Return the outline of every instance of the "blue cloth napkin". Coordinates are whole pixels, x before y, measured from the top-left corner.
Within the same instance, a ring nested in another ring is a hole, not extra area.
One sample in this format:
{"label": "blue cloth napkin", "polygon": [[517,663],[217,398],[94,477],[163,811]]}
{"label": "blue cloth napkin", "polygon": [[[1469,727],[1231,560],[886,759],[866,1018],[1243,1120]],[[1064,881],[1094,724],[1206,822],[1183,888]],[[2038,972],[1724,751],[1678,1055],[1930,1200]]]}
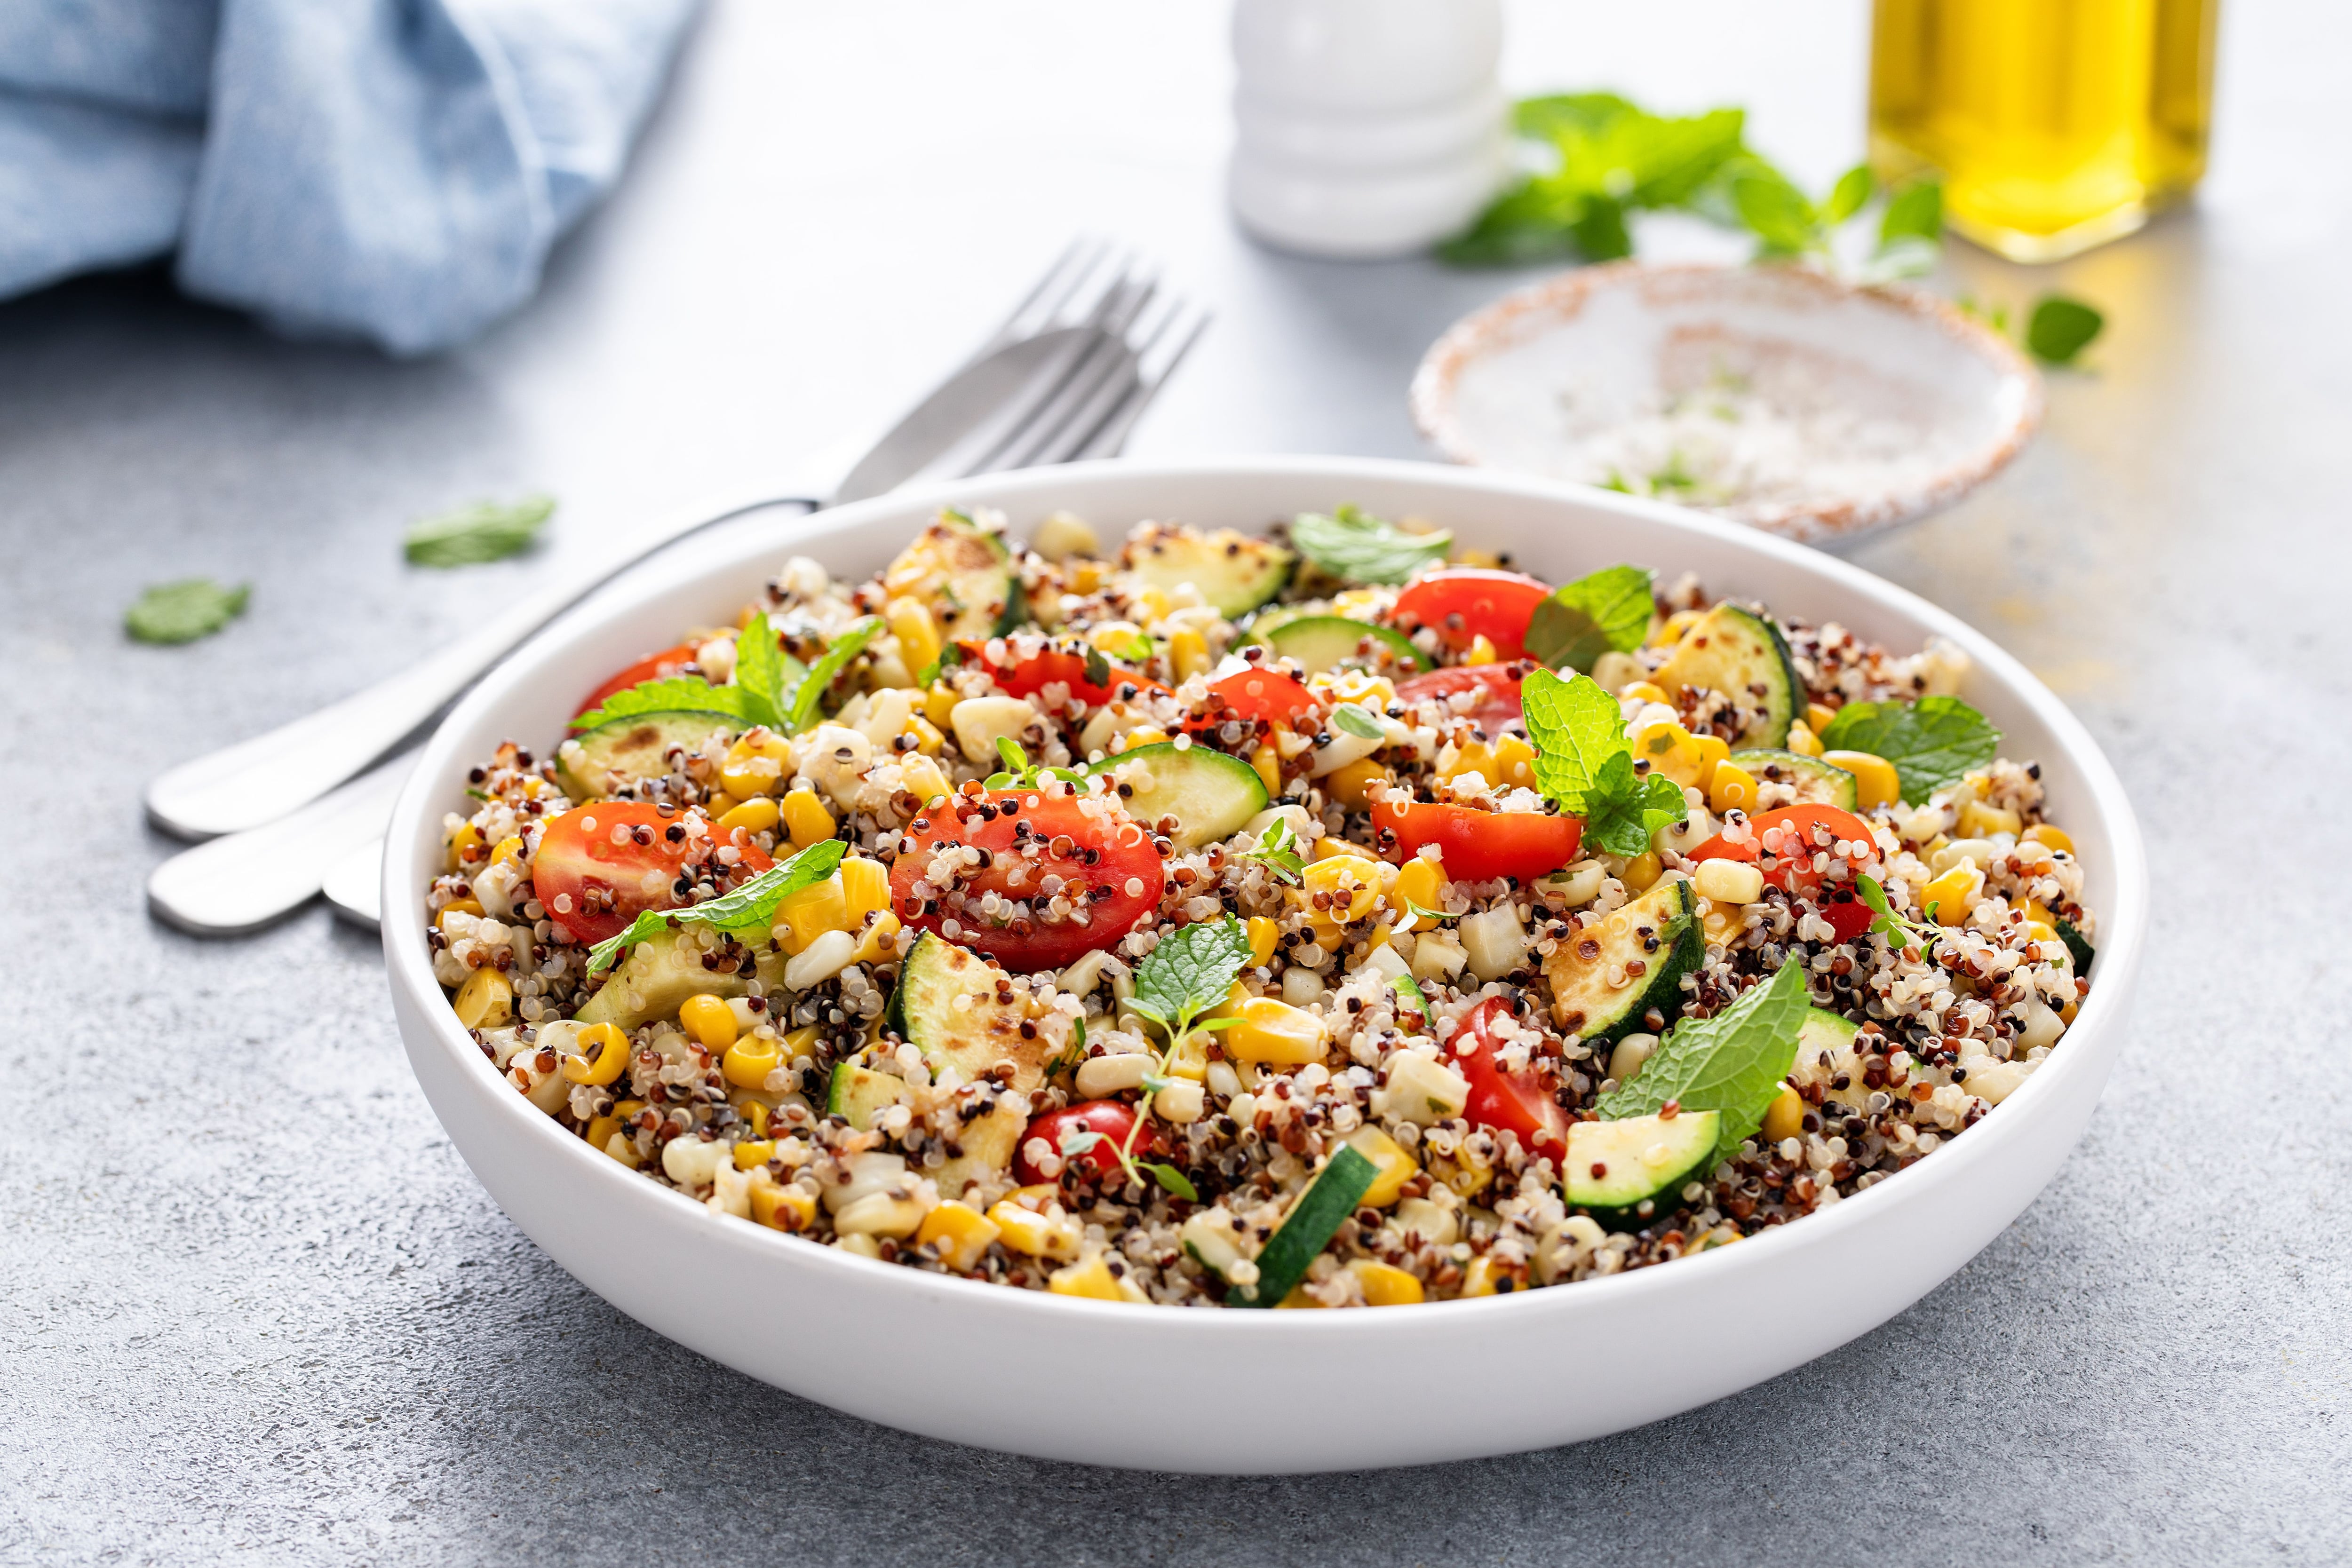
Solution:
{"label": "blue cloth napkin", "polygon": [[465,340],[530,298],[552,245],[614,182],[699,0],[0,0],[0,298],[80,272],[175,255],[176,279],[189,295],[250,310],[295,334],[366,338],[398,354],[425,353]]}

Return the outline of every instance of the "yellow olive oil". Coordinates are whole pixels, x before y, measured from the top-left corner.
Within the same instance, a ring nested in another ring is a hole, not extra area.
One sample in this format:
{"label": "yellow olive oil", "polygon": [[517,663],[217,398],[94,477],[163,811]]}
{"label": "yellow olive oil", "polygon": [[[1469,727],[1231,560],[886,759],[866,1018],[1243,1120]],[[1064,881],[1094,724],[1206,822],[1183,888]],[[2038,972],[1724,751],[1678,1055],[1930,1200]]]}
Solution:
{"label": "yellow olive oil", "polygon": [[1932,170],[1943,177],[1946,221],[1957,231],[2015,261],[2053,261],[2131,232],[2159,209],[2191,191],[2205,169],[2218,0],[1874,0],[1870,118],[1872,162],[1882,179],[1897,180]]}

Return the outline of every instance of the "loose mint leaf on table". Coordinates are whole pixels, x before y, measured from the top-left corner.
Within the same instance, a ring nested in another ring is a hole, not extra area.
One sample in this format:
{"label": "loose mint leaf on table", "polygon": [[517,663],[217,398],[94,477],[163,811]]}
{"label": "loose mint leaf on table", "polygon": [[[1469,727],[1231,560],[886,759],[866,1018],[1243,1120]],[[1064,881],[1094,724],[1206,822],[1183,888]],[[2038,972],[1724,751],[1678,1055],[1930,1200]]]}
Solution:
{"label": "loose mint leaf on table", "polygon": [[1752,987],[1721,1012],[1706,1019],[1685,1019],[1665,1035],[1637,1078],[1599,1099],[1594,1107],[1603,1121],[1654,1114],[1673,1100],[1685,1111],[1716,1111],[1723,1119],[1716,1156],[1718,1162],[1734,1156],[1741,1141],[1756,1132],[1792,1065],[1800,1032],[1810,1008],[1803,964],[1791,960],[1767,982]]}
{"label": "loose mint leaf on table", "polygon": [[1451,532],[1412,533],[1344,504],[1328,516],[1306,512],[1294,519],[1290,532],[1293,544],[1308,559],[1346,582],[1400,586],[1419,571],[1445,561],[1452,541]]}
{"label": "loose mint leaf on table", "polygon": [[404,555],[409,563],[444,569],[497,561],[529,548],[556,507],[553,497],[536,495],[510,504],[487,501],[415,524],[404,538]]}
{"label": "loose mint leaf on table", "polygon": [[209,579],[199,578],[149,587],[125,612],[124,629],[134,640],[153,644],[174,645],[187,643],[215,632],[243,612],[249,600],[250,584],[225,587]]}
{"label": "loose mint leaf on table", "polygon": [[640,914],[625,931],[591,948],[587,971],[593,975],[614,961],[624,951],[680,924],[702,925],[735,936],[769,930],[780,903],[834,874],[847,847],[839,840],[827,840],[808,847],[751,878],[731,891],[699,904]]}
{"label": "loose mint leaf on table", "polygon": [[1881,757],[1895,766],[1903,801],[1915,806],[1925,802],[1936,790],[1959,781],[1969,771],[1990,763],[1997,755],[2000,733],[1977,710],[1958,697],[1932,695],[1913,702],[1858,702],[1842,707],[1820,737],[1825,749],[1863,751]]}
{"label": "loose mint leaf on table", "polygon": [[1580,673],[1564,679],[1546,670],[1532,671],[1522,685],[1523,707],[1529,734],[1539,750],[1533,768],[1540,791],[1584,821],[1586,840],[1609,853],[1633,857],[1647,850],[1655,829],[1685,820],[1688,808],[1679,787],[1662,776],[1635,773],[1618,701]]}
{"label": "loose mint leaf on table", "polygon": [[2069,364],[2101,334],[2105,321],[2102,313],[2084,301],[2053,293],[2039,299],[2033,308],[2026,329],[2026,346],[2037,359],[2053,365]]}
{"label": "loose mint leaf on table", "polygon": [[1222,1003],[1243,968],[1248,965],[1253,952],[1243,921],[1227,915],[1216,920],[1191,925],[1167,936],[1137,966],[1131,1008],[1176,1034],[1189,1029],[1193,1019]]}
{"label": "loose mint leaf on table", "polygon": [[1642,644],[1654,613],[1653,573],[1645,569],[1619,564],[1563,585],[1537,606],[1523,642],[1529,655],[1556,669],[1570,668],[1588,674],[1601,655],[1610,651],[1627,652]]}

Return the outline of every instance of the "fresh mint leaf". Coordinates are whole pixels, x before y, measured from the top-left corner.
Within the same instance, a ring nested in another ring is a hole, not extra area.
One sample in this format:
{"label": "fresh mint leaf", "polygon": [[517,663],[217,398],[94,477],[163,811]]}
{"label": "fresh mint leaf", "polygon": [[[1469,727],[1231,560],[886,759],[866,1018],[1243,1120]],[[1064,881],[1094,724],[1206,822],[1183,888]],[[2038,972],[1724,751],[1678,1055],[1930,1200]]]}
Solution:
{"label": "fresh mint leaf", "polygon": [[1108,689],[1112,677],[1112,668],[1099,649],[1088,646],[1084,660],[1084,672],[1086,680],[1097,688]]}
{"label": "fresh mint leaf", "polygon": [[744,713],[759,716],[752,721],[779,731],[783,731],[785,706],[789,702],[787,680],[797,685],[800,678],[790,675],[778,639],[765,614],[755,614],[737,635],[734,685],[740,689]]}
{"label": "fresh mint leaf", "polygon": [[1825,749],[1864,751],[1882,758],[1895,766],[1903,801],[1915,806],[1996,758],[2000,734],[1977,709],[1955,696],[1929,695],[1914,702],[1853,702],[1841,708],[1820,737]]}
{"label": "fresh mint leaf", "polygon": [[124,624],[128,635],[140,642],[163,645],[184,644],[215,632],[246,610],[251,588],[247,583],[226,589],[212,580],[199,578],[149,587],[125,612]]}
{"label": "fresh mint leaf", "polygon": [[614,936],[591,947],[585,972],[592,977],[614,963],[627,950],[663,933],[670,927],[665,912],[641,912],[627,928]]}
{"label": "fresh mint leaf", "polygon": [[2026,347],[2039,361],[2054,365],[2068,365],[2101,334],[2105,321],[2101,312],[2082,300],[2052,293],[2042,297],[2034,306],[2026,328]]}
{"label": "fresh mint leaf", "polygon": [[1718,1163],[1736,1155],[1740,1142],[1756,1132],[1793,1063],[1799,1034],[1810,1009],[1804,965],[1792,959],[1769,980],[1753,987],[1712,1019],[1685,1019],[1666,1034],[1637,1077],[1601,1098],[1594,1106],[1604,1122],[1657,1113],[1671,1099],[1685,1111],[1716,1111],[1723,1118],[1716,1156]]}
{"label": "fresh mint leaf", "polygon": [[1837,181],[1822,206],[1822,215],[1824,222],[1831,226],[1843,225],[1855,215],[1875,193],[1875,179],[1865,162],[1850,168]]}
{"label": "fresh mint leaf", "polygon": [[1584,841],[1609,853],[1630,859],[1649,850],[1655,830],[1685,820],[1689,810],[1680,786],[1662,775],[1636,776],[1630,753],[1621,752],[1607,759],[1583,803]]}
{"label": "fresh mint leaf", "polygon": [[1611,757],[1629,757],[1620,703],[1582,673],[1562,678],[1547,670],[1532,671],[1522,684],[1523,708],[1528,729],[1539,752],[1532,767],[1540,790],[1567,810],[1579,812]]}
{"label": "fresh mint leaf", "polygon": [[1537,606],[1523,641],[1528,655],[1556,669],[1570,668],[1588,674],[1601,653],[1612,651],[1626,652],[1641,645],[1654,614],[1653,573],[1645,569],[1619,564],[1562,585]]}
{"label": "fresh mint leaf", "polygon": [[1348,582],[1402,586],[1419,571],[1445,561],[1453,539],[1449,530],[1416,535],[1345,504],[1330,515],[1302,513],[1293,520],[1290,539],[1300,553],[1335,577]]}
{"label": "fresh mint leaf", "polygon": [[1171,1195],[1186,1202],[1198,1202],[1199,1195],[1195,1186],[1183,1174],[1171,1165],[1154,1162],[1137,1162],[1138,1168],[1151,1175],[1155,1181]]}
{"label": "fresh mint leaf", "polygon": [[680,924],[703,925],[735,936],[766,931],[772,924],[776,909],[786,899],[832,876],[845,853],[846,845],[838,840],[826,840],[803,850],[723,894],[701,904],[673,909],[641,913],[625,932],[591,948],[587,972],[593,975],[612,963],[625,950]]}
{"label": "fresh mint leaf", "polygon": [[1360,706],[1353,703],[1343,703],[1333,708],[1330,723],[1339,730],[1360,739],[1386,739],[1386,731],[1381,723]]}
{"label": "fresh mint leaf", "polygon": [[1303,882],[1304,860],[1297,850],[1295,836],[1287,816],[1277,816],[1276,820],[1261,835],[1256,847],[1244,852],[1246,857],[1265,864],[1279,880],[1287,880],[1295,883]]}
{"label": "fresh mint leaf", "polygon": [[2095,949],[2078,926],[2063,916],[2053,915],[2054,928],[2069,953],[2074,973],[2079,977],[2087,977],[2095,957]]}
{"label": "fresh mint leaf", "polygon": [[[1882,884],[1873,876],[1861,873],[1855,878],[1856,893],[1874,915],[1868,930],[1885,937],[1894,949],[1916,946],[1924,953],[1932,949],[1935,939],[1934,928],[1917,925],[1892,909]],[[1926,916],[1932,921],[1932,906]]]}
{"label": "fresh mint leaf", "polygon": [[533,496],[513,503],[484,502],[415,524],[403,541],[405,558],[411,564],[445,569],[495,561],[515,554],[530,546],[557,505],[551,497]]}
{"label": "fresh mint leaf", "polygon": [[826,650],[800,682],[784,714],[785,727],[790,733],[799,734],[814,727],[820,716],[820,703],[836,678],[887,627],[881,617],[868,616],[853,624],[831,642]]}
{"label": "fresh mint leaf", "polygon": [[1907,240],[1939,246],[1942,233],[1942,185],[1933,179],[1923,179],[1904,186],[1892,195],[1881,217],[1878,245],[1882,254]]}
{"label": "fresh mint leaf", "polygon": [[1760,257],[1798,257],[1822,248],[1824,241],[1819,215],[1803,192],[1776,169],[1759,160],[1743,159],[1728,176],[1731,199],[1741,224],[1759,237]]}
{"label": "fresh mint leaf", "polygon": [[1243,921],[1226,915],[1215,920],[1190,925],[1166,936],[1136,967],[1131,1008],[1174,1034],[1186,1030],[1196,1018],[1223,1002],[1238,975],[1249,963],[1253,951]]}
{"label": "fresh mint leaf", "polygon": [[761,720],[752,717],[741,686],[714,686],[700,677],[679,675],[645,682],[608,696],[601,706],[577,716],[572,722],[575,729],[593,728],[623,719],[659,714],[682,713],[707,714],[746,727]]}

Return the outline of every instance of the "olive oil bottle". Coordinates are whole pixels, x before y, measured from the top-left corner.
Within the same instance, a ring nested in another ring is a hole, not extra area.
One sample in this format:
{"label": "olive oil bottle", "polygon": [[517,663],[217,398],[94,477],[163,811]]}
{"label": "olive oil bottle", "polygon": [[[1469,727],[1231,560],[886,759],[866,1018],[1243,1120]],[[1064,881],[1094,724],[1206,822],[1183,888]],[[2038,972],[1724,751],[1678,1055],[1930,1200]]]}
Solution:
{"label": "olive oil bottle", "polygon": [[2052,262],[2129,233],[2193,188],[2205,170],[2218,0],[1874,0],[1870,118],[1872,162],[1882,179],[1897,180],[1932,170],[1942,176],[1946,221],[1958,232],[2015,261]]}

